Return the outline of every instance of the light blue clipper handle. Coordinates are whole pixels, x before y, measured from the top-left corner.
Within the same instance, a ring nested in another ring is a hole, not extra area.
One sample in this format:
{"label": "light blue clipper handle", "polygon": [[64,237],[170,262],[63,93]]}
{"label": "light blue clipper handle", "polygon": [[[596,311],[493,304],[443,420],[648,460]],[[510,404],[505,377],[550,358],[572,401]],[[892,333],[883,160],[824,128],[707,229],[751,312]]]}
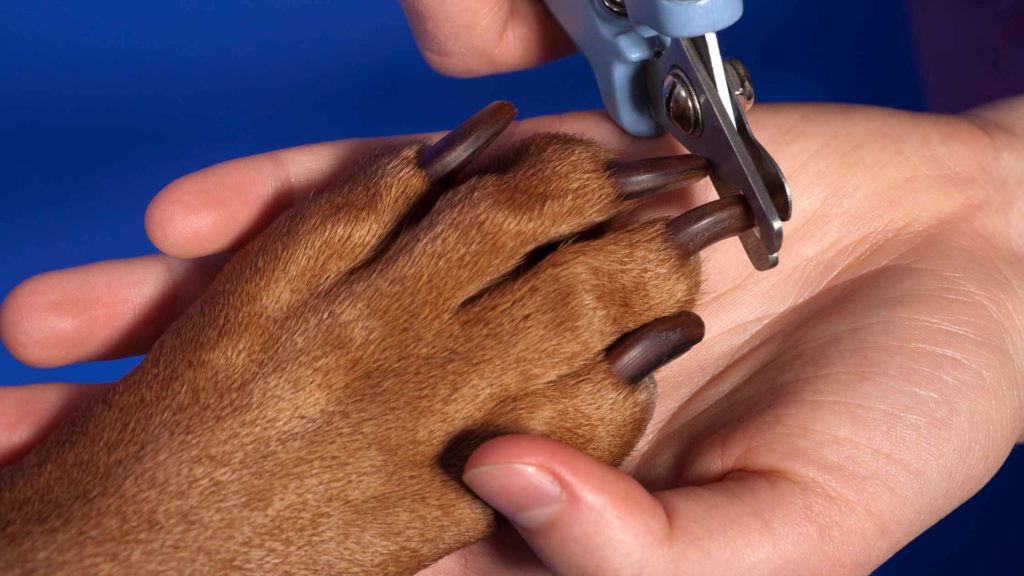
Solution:
{"label": "light blue clipper handle", "polygon": [[604,0],[545,0],[549,9],[588,60],[597,80],[604,104],[610,115],[624,130],[638,137],[652,137],[664,131],[652,114],[643,63],[654,57],[672,38],[693,37],[718,31],[732,25],[741,17],[743,9],[742,0],[623,0],[628,16],[617,13],[608,7]]}
{"label": "light blue clipper handle", "polygon": [[[624,0],[630,19],[638,26],[647,26],[662,35],[674,38],[690,38],[720,31],[736,23],[743,14],[743,0]],[[603,0],[593,3],[603,7]]]}

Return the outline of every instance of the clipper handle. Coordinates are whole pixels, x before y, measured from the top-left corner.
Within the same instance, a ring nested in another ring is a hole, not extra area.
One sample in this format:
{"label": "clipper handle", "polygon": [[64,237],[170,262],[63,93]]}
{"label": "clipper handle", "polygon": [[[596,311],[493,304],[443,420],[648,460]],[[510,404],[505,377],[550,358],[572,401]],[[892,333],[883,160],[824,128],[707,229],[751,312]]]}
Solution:
{"label": "clipper handle", "polygon": [[652,137],[664,131],[651,112],[644,64],[667,46],[671,38],[688,38],[718,31],[734,24],[742,15],[743,7],[742,0],[545,0],[549,9],[588,60],[598,83],[604,105],[612,117],[625,130],[637,137]]}

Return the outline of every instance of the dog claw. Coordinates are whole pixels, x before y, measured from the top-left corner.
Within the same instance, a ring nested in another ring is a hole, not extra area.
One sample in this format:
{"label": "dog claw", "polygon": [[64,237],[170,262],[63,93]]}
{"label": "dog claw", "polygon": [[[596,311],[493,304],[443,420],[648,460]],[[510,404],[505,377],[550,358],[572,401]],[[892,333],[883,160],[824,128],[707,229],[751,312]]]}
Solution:
{"label": "dog claw", "polygon": [[621,380],[630,384],[638,384],[658,369],[684,354],[704,338],[704,323],[698,315],[688,310],[674,315],[661,318],[651,322],[623,337],[610,348],[607,357],[612,366],[613,373]]}
{"label": "dog claw", "polygon": [[652,195],[684,187],[699,181],[708,176],[708,166],[706,160],[694,155],[682,155],[645,159],[627,162],[616,161],[611,164],[611,170],[618,184],[623,197],[634,198]]}
{"label": "dog claw", "polygon": [[505,101],[496,101],[475,114],[461,125],[424,150],[420,156],[419,165],[433,182],[439,181],[456,175],[467,166],[507,128],[515,118],[517,111],[514,105]]}
{"label": "dog claw", "polygon": [[744,196],[731,196],[702,205],[675,218],[668,225],[669,231],[675,243],[686,256],[693,256],[716,242],[739,235],[753,227],[754,223],[753,215]]}
{"label": "dog claw", "polygon": [[[623,337],[608,350],[607,357],[616,376],[629,384],[637,384],[656,370],[682,355],[704,338],[704,324],[700,317],[693,312],[685,311],[672,316],[660,318]],[[753,216],[744,197],[732,196],[700,206],[677,217],[668,224],[670,234],[678,247],[688,257],[694,256],[707,247],[721,240],[741,234],[753,227]]]}

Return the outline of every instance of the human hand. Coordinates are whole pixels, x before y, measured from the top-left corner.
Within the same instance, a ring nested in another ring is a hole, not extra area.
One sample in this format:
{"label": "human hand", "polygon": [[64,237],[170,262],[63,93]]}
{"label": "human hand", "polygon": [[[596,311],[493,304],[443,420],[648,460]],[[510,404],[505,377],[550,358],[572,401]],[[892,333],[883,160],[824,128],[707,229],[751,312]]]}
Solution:
{"label": "human hand", "polygon": [[528,68],[567,54],[573,50],[572,43],[547,9],[541,0],[457,0],[446,2],[427,0],[400,0],[421,51],[428,63],[441,73],[459,77],[469,77]]}
{"label": "human hand", "polygon": [[[659,405],[649,439],[626,468],[636,479],[547,440],[508,436],[481,447],[467,465],[466,482],[497,509],[505,511],[547,568],[558,574],[867,573],[978,490],[994,474],[1024,430],[1024,265],[1024,240],[1014,222],[1024,205],[1017,192],[1024,183],[1024,98],[957,119],[880,110],[790,107],[760,111],[757,128],[792,178],[796,211],[777,272],[755,274],[734,242],[705,251],[705,304],[697,309],[708,324],[707,342],[661,373]],[[483,543],[423,574],[537,573],[541,566],[521,560],[508,540]],[[561,497],[531,502],[529,484],[510,473],[529,465],[561,485]]]}
{"label": "human hand", "polygon": [[[572,547],[561,547],[562,533],[538,529],[526,534],[556,572],[576,573],[551,554],[593,542],[618,559],[628,559],[617,546],[644,539],[644,561],[664,561],[683,553],[694,573],[715,565],[750,571],[739,560],[757,561],[756,571],[829,565],[855,572],[878,562],[985,483],[1020,434],[1020,269],[1021,238],[1010,237],[1010,219],[1021,202],[1008,193],[1019,181],[1020,135],[1000,126],[1023,125],[1020,101],[971,120],[929,117],[860,108],[766,107],[754,114],[755,127],[792,177],[799,213],[789,229],[783,267],[770,274],[754,274],[733,242],[711,250],[706,259],[707,297],[701,311],[711,329],[707,343],[661,375],[663,391],[651,438],[630,469],[653,491],[685,486],[652,499],[626,478],[540,440],[507,438],[484,448],[471,463],[474,467],[529,455],[532,463],[544,465],[553,454],[564,456],[553,472],[574,475],[573,494],[622,493],[605,511],[630,510],[613,522],[619,542],[576,534]],[[234,248],[292,202],[318,190],[374,141],[352,141],[297,148],[224,163],[177,181],[155,198],[146,222],[155,244],[170,255],[101,263],[40,276],[17,288],[4,305],[0,329],[12,353],[32,365],[49,366],[142,352],[203,289],[220,262],[215,254]],[[94,389],[52,385],[3,390],[0,414],[0,458],[12,459]],[[669,140],[636,142],[620,134],[602,115],[580,114],[520,123],[513,137],[539,130],[578,131],[641,157],[677,151]],[[661,556],[646,540],[659,534],[636,529],[645,509],[686,523]],[[484,543],[438,569],[501,562],[511,571],[508,556],[490,556]],[[719,556],[736,542],[760,555]],[[580,518],[580,511],[568,506],[564,518]],[[852,509],[846,500],[869,500]]]}
{"label": "human hand", "polygon": [[[757,132],[792,178],[797,214],[788,230],[781,269],[756,276],[737,258],[734,245],[706,257],[708,289],[702,314],[710,325],[709,342],[661,374],[662,393],[650,440],[628,467],[641,483],[552,443],[530,438],[504,438],[482,448],[470,463],[468,482],[500,509],[523,511],[526,487],[489,481],[473,468],[505,464],[534,464],[563,482],[563,500],[543,524],[518,528],[551,569],[560,574],[619,573],[681,573],[866,572],[977,490],[997,469],[1024,426],[1021,329],[1024,241],[1011,215],[1023,213],[1024,201],[1012,194],[1022,186],[1024,103],[1018,99],[965,118],[938,118],[868,110],[761,110],[754,114]],[[473,10],[458,3],[402,0],[425,59],[439,72],[466,77],[526,67],[566,54],[572,46],[539,1],[491,0]],[[541,571],[539,564],[515,561],[515,542],[495,539],[436,567],[437,574]]]}
{"label": "human hand", "polygon": [[[969,496],[990,478],[1022,431],[1022,248],[1011,221],[1022,202],[1011,194],[1022,182],[1024,101],[1016,101],[969,118],[935,117],[864,108],[767,106],[753,113],[755,128],[791,176],[797,208],[778,271],[754,273],[734,241],[705,251],[705,299],[698,309],[709,327],[706,342],[660,374],[659,408],[646,442],[628,467],[641,483],[547,440],[507,436],[483,447],[470,462],[470,471],[491,464],[534,464],[558,476],[567,497],[559,512],[540,526],[520,528],[542,558],[559,574],[614,572],[617,561],[655,573],[670,562],[675,572],[867,571]],[[233,249],[291,203],[318,190],[374,141],[351,141],[301,147],[228,162],[185,177],[164,189],[149,208],[146,225],[155,244],[170,254],[96,264],[34,277],[11,293],[0,315],[0,330],[12,354],[33,365],[48,366],[142,352],[207,284],[219,261],[214,254]],[[94,388],[54,385],[0,390],[0,458],[12,459]],[[512,129],[514,139],[541,129],[580,132],[640,157],[677,152],[671,140],[636,141],[622,135],[604,116],[587,113],[525,121]],[[443,560],[431,573],[529,573],[541,570],[505,535]],[[501,490],[470,474],[470,484],[502,509]]]}

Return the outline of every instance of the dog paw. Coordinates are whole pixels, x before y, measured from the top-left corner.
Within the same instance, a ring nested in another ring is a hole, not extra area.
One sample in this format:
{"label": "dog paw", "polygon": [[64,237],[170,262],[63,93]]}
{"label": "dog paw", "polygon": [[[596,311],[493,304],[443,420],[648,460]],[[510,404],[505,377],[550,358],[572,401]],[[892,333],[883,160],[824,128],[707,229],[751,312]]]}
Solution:
{"label": "dog paw", "polygon": [[[530,137],[488,157],[477,157],[512,121],[514,108],[498,102],[431,147],[418,143],[380,150],[332,187],[287,212],[233,257],[204,297],[164,335],[141,365],[110,393],[73,418],[14,472],[0,478],[5,508],[24,533],[60,524],[47,538],[54,550],[49,565],[166,571],[409,573],[494,529],[495,514],[469,494],[458,480],[467,453],[489,437],[510,432],[541,434],[567,442],[613,464],[629,455],[653,410],[655,389],[648,374],[702,338],[701,320],[691,313],[700,286],[698,248],[748,222],[745,209],[649,221],[640,216],[645,198],[689,184],[707,175],[703,161],[689,156],[622,163],[594,143],[561,133]],[[61,550],[87,550],[83,557],[63,556]],[[57,511],[76,510],[70,519]]]}

